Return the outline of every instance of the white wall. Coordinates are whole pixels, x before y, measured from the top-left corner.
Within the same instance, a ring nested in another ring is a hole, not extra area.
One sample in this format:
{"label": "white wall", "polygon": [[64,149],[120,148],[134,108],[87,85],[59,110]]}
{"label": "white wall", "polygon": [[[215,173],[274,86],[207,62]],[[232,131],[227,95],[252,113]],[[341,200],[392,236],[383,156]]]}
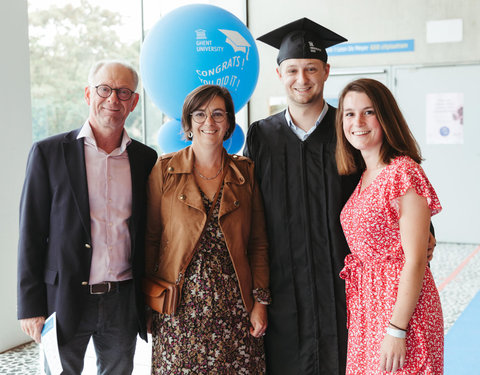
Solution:
{"label": "white wall", "polygon": [[0,90],[0,132],[2,140],[0,149],[1,171],[0,196],[0,204],[2,208],[0,216],[0,299],[1,303],[0,316],[0,352],[16,346],[29,340],[28,336],[22,333],[16,317],[16,282],[18,227],[18,208],[28,151],[32,142],[28,34],[27,0],[0,1],[0,39],[1,57],[0,62],[1,82],[2,86]]}

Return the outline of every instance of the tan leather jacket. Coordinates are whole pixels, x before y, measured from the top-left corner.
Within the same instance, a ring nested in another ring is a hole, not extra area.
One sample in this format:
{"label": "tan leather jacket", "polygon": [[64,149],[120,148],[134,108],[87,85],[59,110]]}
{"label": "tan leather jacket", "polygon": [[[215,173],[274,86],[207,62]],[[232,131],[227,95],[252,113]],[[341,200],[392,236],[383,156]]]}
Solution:
{"label": "tan leather jacket", "polygon": [[[175,282],[180,279],[179,274],[185,270],[203,230],[207,217],[200,193],[193,174],[194,155],[190,146],[180,151],[159,157],[150,175],[148,186],[147,226],[146,237],[146,275],[154,274],[170,282]],[[244,304],[249,313],[253,307],[254,299],[251,291],[255,288],[268,288],[269,276],[266,233],[263,209],[260,192],[254,178],[254,164],[249,158],[225,154],[225,174],[219,214],[219,221],[238,280]]]}

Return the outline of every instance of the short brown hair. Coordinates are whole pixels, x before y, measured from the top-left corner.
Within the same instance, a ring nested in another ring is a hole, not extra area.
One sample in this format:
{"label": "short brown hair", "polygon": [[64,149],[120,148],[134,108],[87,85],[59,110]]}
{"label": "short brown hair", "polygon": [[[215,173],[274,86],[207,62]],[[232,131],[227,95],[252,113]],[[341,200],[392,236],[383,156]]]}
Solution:
{"label": "short brown hair", "polygon": [[229,124],[229,127],[224,137],[224,140],[228,139],[232,134],[235,129],[236,122],[235,121],[235,113],[233,100],[228,90],[224,87],[217,85],[202,85],[195,89],[186,96],[183,106],[181,123],[182,121],[182,128],[187,139],[191,140],[191,137],[187,134],[192,130],[191,117],[191,113],[204,105],[209,103],[216,97],[220,97],[224,99],[227,115],[227,120]]}
{"label": "short brown hair", "polygon": [[355,149],[348,141],[344,135],[343,124],[344,98],[350,92],[354,92],[365,93],[371,101],[378,121],[384,134],[383,141],[380,151],[380,157],[384,164],[389,164],[394,157],[407,155],[419,164],[422,160],[421,153],[418,144],[412,134],[399,108],[397,103],[389,89],[380,82],[372,79],[358,79],[348,84],[343,90],[339,98],[339,106],[336,115],[336,133],[337,137],[336,156],[337,167],[339,174],[344,175],[351,174],[361,170],[365,169],[365,164],[359,150]]}

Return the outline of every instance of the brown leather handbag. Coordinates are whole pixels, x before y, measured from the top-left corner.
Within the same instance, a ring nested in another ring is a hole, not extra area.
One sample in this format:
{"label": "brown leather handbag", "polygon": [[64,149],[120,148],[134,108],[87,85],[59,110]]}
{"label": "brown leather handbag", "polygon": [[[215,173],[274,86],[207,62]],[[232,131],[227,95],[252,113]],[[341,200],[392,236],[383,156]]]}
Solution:
{"label": "brown leather handbag", "polygon": [[145,300],[148,306],[149,306],[154,310],[160,313],[167,314],[174,314],[179,304],[181,288],[179,284],[171,283],[161,279],[150,276],[143,279],[142,288],[145,295]]}

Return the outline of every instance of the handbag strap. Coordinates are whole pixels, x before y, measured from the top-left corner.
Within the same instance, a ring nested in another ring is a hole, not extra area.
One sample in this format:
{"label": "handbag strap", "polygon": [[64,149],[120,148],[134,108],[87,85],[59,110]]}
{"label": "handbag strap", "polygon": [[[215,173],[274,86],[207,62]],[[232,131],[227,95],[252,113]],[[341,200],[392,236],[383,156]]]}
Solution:
{"label": "handbag strap", "polygon": [[184,266],[181,270],[177,278],[176,283],[178,285],[183,277],[185,272],[193,257],[197,251],[202,237],[205,231],[210,220],[214,210],[223,185],[224,185],[224,179],[226,174],[226,170],[225,163],[227,157],[225,155],[223,161],[224,165],[223,170],[221,181],[216,192],[213,200],[207,215],[206,221],[200,236],[192,252]]}

